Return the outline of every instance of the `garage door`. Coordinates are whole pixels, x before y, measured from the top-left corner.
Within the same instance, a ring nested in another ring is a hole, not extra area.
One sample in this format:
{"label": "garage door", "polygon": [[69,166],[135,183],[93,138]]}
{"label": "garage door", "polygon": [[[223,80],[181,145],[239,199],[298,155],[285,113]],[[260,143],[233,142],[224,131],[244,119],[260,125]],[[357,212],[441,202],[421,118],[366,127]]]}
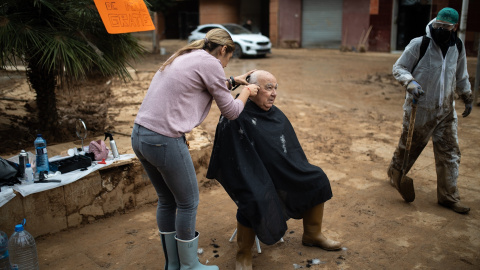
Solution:
{"label": "garage door", "polygon": [[339,48],[341,44],[342,18],[342,10],[343,0],[303,0],[302,9],[302,47],[309,47],[334,48]]}

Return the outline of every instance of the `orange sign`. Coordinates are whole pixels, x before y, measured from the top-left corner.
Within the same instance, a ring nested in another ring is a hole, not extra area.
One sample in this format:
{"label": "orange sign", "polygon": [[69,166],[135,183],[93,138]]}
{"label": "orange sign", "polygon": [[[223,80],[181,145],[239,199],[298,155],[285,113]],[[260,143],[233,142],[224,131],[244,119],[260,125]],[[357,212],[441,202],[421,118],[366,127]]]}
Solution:
{"label": "orange sign", "polygon": [[108,33],[113,34],[136,32],[154,30],[155,27],[152,21],[148,10],[143,0],[94,0],[95,4],[105,26]]}
{"label": "orange sign", "polygon": [[379,13],[379,0],[370,0],[370,14],[373,15],[378,15]]}

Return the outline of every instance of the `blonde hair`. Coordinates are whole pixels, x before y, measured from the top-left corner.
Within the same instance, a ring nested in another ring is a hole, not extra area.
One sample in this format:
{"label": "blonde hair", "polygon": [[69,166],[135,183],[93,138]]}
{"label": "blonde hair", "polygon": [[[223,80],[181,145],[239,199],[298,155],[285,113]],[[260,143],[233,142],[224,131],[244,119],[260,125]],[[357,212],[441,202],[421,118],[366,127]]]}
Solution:
{"label": "blonde hair", "polygon": [[235,45],[230,35],[226,30],[219,28],[215,28],[209,31],[208,31],[204,39],[194,41],[178,50],[166,61],[163,64],[160,68],[160,71],[162,71],[177,58],[177,57],[190,52],[197,49],[204,49],[210,53],[218,47],[221,46],[227,46],[226,50],[228,54],[229,53],[234,51]]}

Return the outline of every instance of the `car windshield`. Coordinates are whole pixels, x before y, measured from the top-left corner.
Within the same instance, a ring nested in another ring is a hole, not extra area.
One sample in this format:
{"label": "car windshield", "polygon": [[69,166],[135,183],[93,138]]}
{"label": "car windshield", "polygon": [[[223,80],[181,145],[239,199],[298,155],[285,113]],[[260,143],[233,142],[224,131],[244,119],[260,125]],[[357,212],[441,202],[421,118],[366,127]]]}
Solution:
{"label": "car windshield", "polygon": [[239,25],[233,24],[223,24],[224,27],[232,34],[238,35],[239,34],[253,34],[249,30]]}

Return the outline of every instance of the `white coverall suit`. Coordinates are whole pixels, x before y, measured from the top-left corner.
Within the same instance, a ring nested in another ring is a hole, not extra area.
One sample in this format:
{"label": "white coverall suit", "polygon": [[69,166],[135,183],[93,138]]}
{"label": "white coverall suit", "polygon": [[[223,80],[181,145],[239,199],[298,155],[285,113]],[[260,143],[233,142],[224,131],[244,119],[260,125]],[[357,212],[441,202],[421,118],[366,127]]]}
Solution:
{"label": "white coverall suit", "polygon": [[[457,133],[457,114],[455,110],[455,92],[466,102],[471,102],[472,96],[467,70],[465,49],[463,46],[460,56],[456,45],[450,46],[444,58],[440,47],[431,39],[425,54],[420,60],[412,73],[413,68],[419,57],[422,37],[417,37],[411,41],[393,67],[393,75],[404,87],[413,80],[417,81],[425,93],[418,99],[415,124],[408,165],[405,169],[405,175],[411,168],[431,137],[433,142],[437,179],[437,198],[439,203],[450,204],[457,203],[460,199],[457,187],[457,181],[461,154],[459,149]],[[389,175],[391,178],[391,167],[401,171],[404,158],[405,147],[412,108],[413,95],[407,92],[404,105],[403,128],[401,137],[392,159],[389,170]],[[427,24],[426,30],[427,36],[431,38],[430,30]]]}

